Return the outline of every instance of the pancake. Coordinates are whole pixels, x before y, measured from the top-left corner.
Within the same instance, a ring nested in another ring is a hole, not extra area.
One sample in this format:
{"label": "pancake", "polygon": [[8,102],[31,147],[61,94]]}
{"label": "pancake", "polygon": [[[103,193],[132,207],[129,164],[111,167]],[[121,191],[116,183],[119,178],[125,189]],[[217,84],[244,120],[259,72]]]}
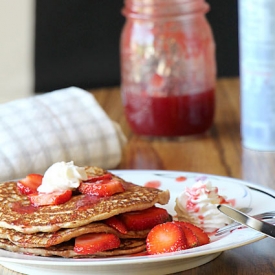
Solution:
{"label": "pancake", "polygon": [[7,239],[17,246],[22,247],[27,247],[31,248],[38,247],[48,247],[56,245],[65,242],[82,235],[90,233],[111,233],[117,235],[121,239],[145,239],[149,231],[150,230],[136,231],[129,231],[125,234],[120,233],[120,232],[104,223],[96,222],[91,224],[76,228],[64,229],[60,229],[59,231],[50,233],[41,232],[33,234],[26,234],[16,231],[12,229],[0,228],[0,238]]}
{"label": "pancake", "polygon": [[[106,224],[104,220],[123,213],[147,209],[158,204],[164,205],[168,203],[170,196],[169,191],[164,191],[154,188],[143,187],[126,181],[114,175],[112,177],[120,181],[124,187],[125,191],[111,196],[101,197],[86,195],[75,191],[70,200],[62,204],[46,206],[36,206],[31,205],[29,198],[19,192],[16,181],[11,181],[0,184],[0,248],[10,251],[31,255],[46,256],[56,256],[70,258],[83,258],[116,256],[137,253],[145,251],[146,247],[146,237],[150,230],[134,231],[129,231],[123,234],[114,228]],[[110,233],[116,235],[120,240],[120,245],[118,248],[92,254],[77,254],[74,250],[75,238],[90,233]],[[95,176],[100,176],[110,172],[97,167],[85,167],[88,177]]]}
{"label": "pancake", "polygon": [[145,251],[146,247],[145,239],[122,239],[121,242],[120,247],[115,249],[96,253],[92,255],[80,255],[74,252],[74,244],[71,242],[66,242],[59,245],[53,246],[46,248],[24,248],[17,246],[8,240],[6,239],[0,239],[0,248],[7,250],[11,252],[15,252],[30,255],[44,256],[48,257],[52,256],[56,256],[68,258],[86,258],[103,257],[107,257],[125,255],[129,255]]}
{"label": "pancake", "polygon": [[[164,205],[168,203],[169,199],[169,191],[164,191],[153,188],[142,187],[126,181],[114,175],[113,176],[121,181],[126,191],[109,197],[97,198],[88,195],[78,194],[74,195],[69,201],[63,204],[51,206],[43,206],[35,207],[31,206],[30,202],[27,196],[23,195],[18,191],[16,182],[12,181],[6,182],[0,185],[0,227],[10,229],[27,234],[32,234],[40,232],[55,232],[63,228],[76,228],[106,219],[119,214],[127,212],[146,209],[153,206],[157,203]],[[89,176],[94,175],[100,176],[108,172],[98,167],[86,167],[86,171]]]}

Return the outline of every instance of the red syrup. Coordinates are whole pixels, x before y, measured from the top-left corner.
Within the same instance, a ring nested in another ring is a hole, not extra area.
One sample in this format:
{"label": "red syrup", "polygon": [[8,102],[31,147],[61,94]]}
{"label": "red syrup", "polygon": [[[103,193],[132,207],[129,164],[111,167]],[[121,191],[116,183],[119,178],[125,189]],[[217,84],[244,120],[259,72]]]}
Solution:
{"label": "red syrup", "polygon": [[200,93],[175,96],[152,96],[145,93],[145,92],[137,94],[125,91],[124,96],[124,101],[126,116],[131,127],[136,134],[148,136],[156,136],[171,137],[180,136],[197,135],[206,132],[211,126],[213,121],[215,104],[214,96],[214,89],[213,89]]}
{"label": "red syrup", "polygon": [[76,211],[84,211],[90,208],[94,205],[98,203],[103,200],[105,199],[97,196],[87,195],[87,194],[85,195],[80,195],[78,201],[77,199],[76,207]]}
{"label": "red syrup", "polygon": [[24,205],[20,202],[14,202],[13,204],[12,202],[11,209],[14,211],[20,214],[31,214],[37,211],[38,207],[31,205]]}

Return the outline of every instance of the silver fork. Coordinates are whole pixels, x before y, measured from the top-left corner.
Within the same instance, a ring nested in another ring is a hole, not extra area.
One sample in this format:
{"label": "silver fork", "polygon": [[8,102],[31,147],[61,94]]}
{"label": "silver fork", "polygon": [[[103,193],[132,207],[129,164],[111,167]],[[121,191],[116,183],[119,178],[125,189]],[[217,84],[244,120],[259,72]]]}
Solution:
{"label": "silver fork", "polygon": [[[230,224],[219,229],[215,234],[215,236],[218,236],[232,231],[238,228],[242,227],[244,226],[237,222],[234,222]],[[260,220],[264,220],[268,222],[270,222],[275,219],[275,211],[268,211],[270,212],[266,212],[262,213],[252,216],[253,217]],[[245,212],[244,210],[243,212]]]}

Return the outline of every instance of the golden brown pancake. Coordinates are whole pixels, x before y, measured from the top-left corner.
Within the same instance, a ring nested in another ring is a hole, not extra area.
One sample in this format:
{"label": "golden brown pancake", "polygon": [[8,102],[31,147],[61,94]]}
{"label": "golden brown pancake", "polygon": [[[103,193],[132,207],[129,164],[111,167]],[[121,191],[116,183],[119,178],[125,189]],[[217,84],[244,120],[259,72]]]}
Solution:
{"label": "golden brown pancake", "polygon": [[[99,257],[114,256],[137,253],[145,250],[145,240],[149,230],[139,231],[130,231],[126,234],[121,233],[104,223],[104,220],[116,215],[127,212],[147,209],[158,203],[164,205],[168,203],[170,196],[168,191],[164,191],[153,188],[142,187],[125,181],[117,176],[113,175],[116,179],[120,180],[126,191],[111,196],[102,198],[76,193],[72,197],[68,202],[62,204],[51,206],[43,206],[35,207],[31,205],[27,196],[23,195],[18,191],[16,181],[10,181],[0,185],[0,247],[9,251],[43,256],[78,257]],[[88,233],[111,233],[116,235],[121,239],[121,244],[119,248],[89,255],[80,255],[74,252],[74,238]],[[87,176],[99,176],[108,172],[104,170],[96,167],[86,167]]]}
{"label": "golden brown pancake", "polygon": [[80,255],[74,252],[74,244],[70,242],[66,242],[58,245],[45,248],[24,248],[17,246],[8,240],[6,239],[0,239],[0,248],[13,252],[31,255],[44,256],[57,256],[69,258],[78,258],[107,257],[123,255],[128,255],[145,251],[146,246],[145,239],[122,239],[120,247],[115,249],[96,253],[92,255]]}
{"label": "golden brown pancake", "polygon": [[[120,178],[116,177],[124,184],[125,191],[111,196],[98,199],[92,196],[80,194],[73,196],[68,202],[59,205],[49,206],[32,207],[27,196],[20,194],[15,181],[6,182],[0,185],[0,227],[12,229],[22,233],[31,234],[39,232],[54,232],[62,228],[75,228],[90,224],[94,222],[100,221],[121,213],[146,209],[158,203],[164,205],[168,203],[169,199],[169,191],[163,191],[153,188],[149,188],[140,186],[127,182]],[[95,167],[86,167],[87,175],[101,175],[107,172],[105,170]]]}
{"label": "golden brown pancake", "polygon": [[117,235],[121,239],[145,239],[150,230],[136,231],[130,231],[125,234],[120,233],[120,232],[104,223],[96,222],[91,224],[76,228],[66,229],[60,229],[59,231],[47,233],[48,232],[40,232],[33,234],[26,234],[16,231],[12,229],[0,228],[0,238],[7,239],[16,245],[22,247],[48,247],[59,244],[65,242],[82,235],[90,233],[111,233]]}

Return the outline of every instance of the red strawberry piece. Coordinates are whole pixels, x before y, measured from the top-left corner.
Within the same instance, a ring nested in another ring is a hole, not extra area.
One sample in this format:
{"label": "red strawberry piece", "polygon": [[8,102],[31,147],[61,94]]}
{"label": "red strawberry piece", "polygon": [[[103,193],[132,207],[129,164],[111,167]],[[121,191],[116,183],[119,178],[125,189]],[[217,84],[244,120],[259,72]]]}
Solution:
{"label": "red strawberry piece", "polygon": [[101,197],[110,196],[114,194],[124,192],[125,190],[122,184],[119,180],[115,179],[110,179],[112,180],[107,179],[103,179],[95,182],[82,182],[79,187],[78,189],[80,193]]}
{"label": "red strawberry piece", "polygon": [[185,226],[192,230],[195,235],[197,236],[198,240],[198,246],[204,245],[209,243],[210,241],[208,234],[203,231],[202,229],[195,225],[188,222],[182,222],[184,221],[180,222]]}
{"label": "red strawberry piece", "polygon": [[42,175],[38,174],[30,174],[25,177],[25,178],[18,181],[17,183],[17,187],[20,193],[25,195],[32,194],[37,192],[37,188],[41,185],[43,177]]}
{"label": "red strawberry piece", "polygon": [[178,221],[174,221],[174,223],[176,223],[179,227],[180,225],[185,235],[187,240],[188,248],[190,248],[198,246],[199,242],[197,235],[189,228],[188,227],[184,225],[184,223]]}
{"label": "red strawberry piece", "polygon": [[132,230],[135,231],[151,229],[156,225],[168,221],[169,217],[169,216],[168,212],[164,209],[153,206],[153,207],[144,210],[138,211],[129,212],[121,214],[120,213],[120,217],[122,221],[125,225],[128,230]]}
{"label": "red strawberry piece", "polygon": [[175,223],[171,222],[167,222],[167,223],[160,224],[155,226],[149,233],[146,240],[146,246],[148,254],[158,254],[179,251],[187,248],[187,245],[186,238],[182,229],[182,228]]}
{"label": "red strawberry piece", "polygon": [[108,173],[98,176],[92,176],[88,178],[85,182],[95,182],[103,180],[111,180],[112,178],[112,174]]}
{"label": "red strawberry piece", "polygon": [[120,240],[116,235],[107,233],[90,233],[78,237],[75,239],[75,243],[74,250],[76,253],[84,255],[97,253],[98,252],[114,249],[119,247],[120,245]]}
{"label": "red strawberry piece", "polygon": [[119,217],[115,216],[114,216],[110,218],[109,218],[104,221],[105,223],[118,231],[123,234],[127,234],[127,232],[128,232],[126,227],[124,223],[121,221]]}
{"label": "red strawberry piece", "polygon": [[54,205],[58,205],[66,202],[70,199],[72,195],[72,191],[70,190],[67,190],[63,191],[57,191],[50,193],[39,193],[29,194],[28,197],[30,200],[32,205],[37,206]]}

